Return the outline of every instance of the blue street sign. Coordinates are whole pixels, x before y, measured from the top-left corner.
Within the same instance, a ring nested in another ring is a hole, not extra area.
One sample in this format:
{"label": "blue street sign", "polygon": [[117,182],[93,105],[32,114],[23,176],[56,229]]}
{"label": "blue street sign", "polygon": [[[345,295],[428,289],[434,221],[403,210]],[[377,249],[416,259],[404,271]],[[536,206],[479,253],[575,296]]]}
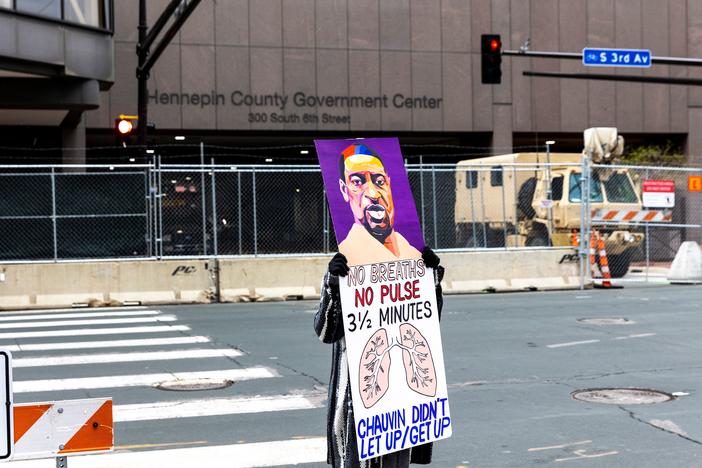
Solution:
{"label": "blue street sign", "polygon": [[588,66],[601,66],[624,67],[645,67],[647,68],[651,66],[651,54],[650,50],[621,49],[597,48],[584,48],[582,54],[582,64]]}

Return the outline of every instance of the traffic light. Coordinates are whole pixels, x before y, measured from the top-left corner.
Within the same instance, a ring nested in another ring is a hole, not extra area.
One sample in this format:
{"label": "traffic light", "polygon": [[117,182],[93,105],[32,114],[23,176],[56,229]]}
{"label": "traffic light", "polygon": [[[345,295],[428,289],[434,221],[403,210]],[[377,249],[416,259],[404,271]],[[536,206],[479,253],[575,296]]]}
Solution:
{"label": "traffic light", "polygon": [[502,74],[501,67],[502,59],[501,54],[502,44],[500,35],[492,34],[483,34],[481,37],[481,72],[483,84],[500,84]]}
{"label": "traffic light", "polygon": [[115,134],[119,145],[126,146],[130,139],[131,135],[135,133],[137,128],[137,116],[127,115],[121,114],[115,121]]}

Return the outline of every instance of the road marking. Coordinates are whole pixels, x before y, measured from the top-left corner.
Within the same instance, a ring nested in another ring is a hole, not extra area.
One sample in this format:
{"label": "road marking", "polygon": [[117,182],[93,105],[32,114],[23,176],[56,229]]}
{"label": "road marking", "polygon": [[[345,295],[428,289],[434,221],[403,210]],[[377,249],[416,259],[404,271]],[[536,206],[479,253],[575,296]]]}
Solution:
{"label": "road marking", "polygon": [[[6,345],[2,347],[12,352],[57,350],[80,349],[115,348],[124,347],[157,346],[205,343],[211,342],[210,338],[203,336],[190,336],[186,337],[121,340],[99,341],[79,342],[49,343]],[[168,326],[168,330],[173,329]]]}
{"label": "road marking", "polygon": [[542,451],[547,450],[558,449],[573,446],[587,444],[592,443],[592,440],[583,440],[585,441],[580,441],[559,445],[541,447],[529,448],[527,452]]}
{"label": "road marking", "polygon": [[264,378],[281,377],[274,369],[263,367],[252,367],[250,368],[209,371],[127,375],[81,378],[17,381],[13,381],[13,393],[20,393],[71,390],[82,390],[104,388],[118,388],[144,386],[153,386],[166,381],[198,379],[225,379],[235,381],[240,381]]}
{"label": "road marking", "polygon": [[60,315],[54,314],[20,315],[0,316],[0,322],[25,321],[40,320],[63,319],[72,318],[121,317],[153,315],[158,315],[162,312],[151,310],[146,310],[142,311],[124,311],[102,312],[65,313]]}
{"label": "road marking", "polygon": [[155,326],[133,327],[111,328],[81,329],[58,330],[52,331],[24,332],[0,333],[0,340],[11,339],[49,337],[72,336],[107,335],[123,334],[146,333],[153,333],[179,331],[189,331],[190,327],[183,325],[171,325],[169,326]]}
{"label": "road marking", "polygon": [[323,393],[300,395],[291,395],[253,396],[191,400],[169,401],[150,403],[119,405],[113,407],[113,417],[115,422],[125,422],[170,419],[253,413],[322,408],[327,395]]}
{"label": "road marking", "polygon": [[576,299],[588,299],[592,297],[593,296],[575,296]]}
{"label": "road marking", "polygon": [[[71,468],[151,468],[158,466],[173,468],[204,466],[211,468],[246,468],[291,465],[307,463],[321,463],[326,461],[327,442],[325,436],[306,439],[201,447],[183,448],[137,452],[123,452],[72,457],[70,461]],[[46,468],[47,460],[13,461],[12,468]]]}
{"label": "road marking", "polygon": [[150,444],[141,444],[123,445],[115,446],[114,450],[118,451],[123,450],[131,450],[143,448],[161,448],[178,446],[201,445],[207,444],[207,441],[201,441],[175,442],[170,443]]}
{"label": "road marking", "polygon": [[49,357],[17,358],[12,361],[12,368],[39,367],[112,363],[127,362],[154,361],[207,358],[220,357],[239,357],[243,355],[241,351],[229,348],[222,348],[220,349],[199,349],[145,352],[125,353],[95,354]]}
{"label": "road marking", "polygon": [[618,451],[613,451],[596,453],[592,454],[587,454],[585,450],[577,450],[573,452],[578,456],[563,458],[555,459],[555,462],[569,461],[571,460],[586,459],[599,458],[601,457],[615,455],[619,453]]}
{"label": "road marking", "polygon": [[545,346],[548,348],[556,348],[572,346],[595,343],[600,342],[601,341],[599,339],[589,340],[561,343],[549,345]]}
{"label": "road marking", "polygon": [[0,312],[0,315],[9,314],[18,314],[27,315],[49,313],[74,312],[78,310],[112,311],[117,310],[143,310],[149,308],[146,306],[115,306],[113,307],[103,307],[93,308],[87,307],[65,308],[59,308],[35,310],[9,310]]}
{"label": "road marking", "polygon": [[621,336],[613,338],[613,340],[622,340],[636,338],[640,338],[654,336],[657,334],[655,333],[646,333],[642,334],[636,334],[624,336]]}
{"label": "road marking", "polygon": [[107,319],[66,320],[52,321],[45,321],[37,323],[33,323],[15,322],[2,324],[2,329],[46,328],[68,326],[99,325],[133,324],[138,323],[147,323],[172,322],[177,320],[175,316],[169,315],[154,317],[139,317],[129,318]]}

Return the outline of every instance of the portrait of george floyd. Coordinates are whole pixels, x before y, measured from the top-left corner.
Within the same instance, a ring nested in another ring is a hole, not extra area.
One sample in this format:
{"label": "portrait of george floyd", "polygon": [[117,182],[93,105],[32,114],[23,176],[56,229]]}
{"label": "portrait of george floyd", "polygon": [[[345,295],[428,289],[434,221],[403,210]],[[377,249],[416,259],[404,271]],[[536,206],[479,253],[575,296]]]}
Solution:
{"label": "portrait of george floyd", "polygon": [[421,252],[424,246],[422,233],[397,138],[375,138],[369,139],[335,140],[316,140],[315,144],[323,176],[339,250],[347,259],[350,266],[398,260],[421,258]]}

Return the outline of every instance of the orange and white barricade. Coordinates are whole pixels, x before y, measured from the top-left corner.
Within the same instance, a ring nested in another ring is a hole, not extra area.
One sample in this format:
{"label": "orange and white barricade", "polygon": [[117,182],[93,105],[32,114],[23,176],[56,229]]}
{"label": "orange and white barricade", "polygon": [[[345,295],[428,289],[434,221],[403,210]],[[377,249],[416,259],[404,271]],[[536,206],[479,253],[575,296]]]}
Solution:
{"label": "orange and white barricade", "polygon": [[671,222],[673,216],[671,210],[619,210],[597,209],[591,212],[592,221],[619,222]]}
{"label": "orange and white barricade", "polygon": [[14,452],[13,459],[60,458],[68,455],[107,452],[112,451],[114,444],[112,399],[94,399],[71,400],[54,402],[15,404],[13,408],[14,424]]}

